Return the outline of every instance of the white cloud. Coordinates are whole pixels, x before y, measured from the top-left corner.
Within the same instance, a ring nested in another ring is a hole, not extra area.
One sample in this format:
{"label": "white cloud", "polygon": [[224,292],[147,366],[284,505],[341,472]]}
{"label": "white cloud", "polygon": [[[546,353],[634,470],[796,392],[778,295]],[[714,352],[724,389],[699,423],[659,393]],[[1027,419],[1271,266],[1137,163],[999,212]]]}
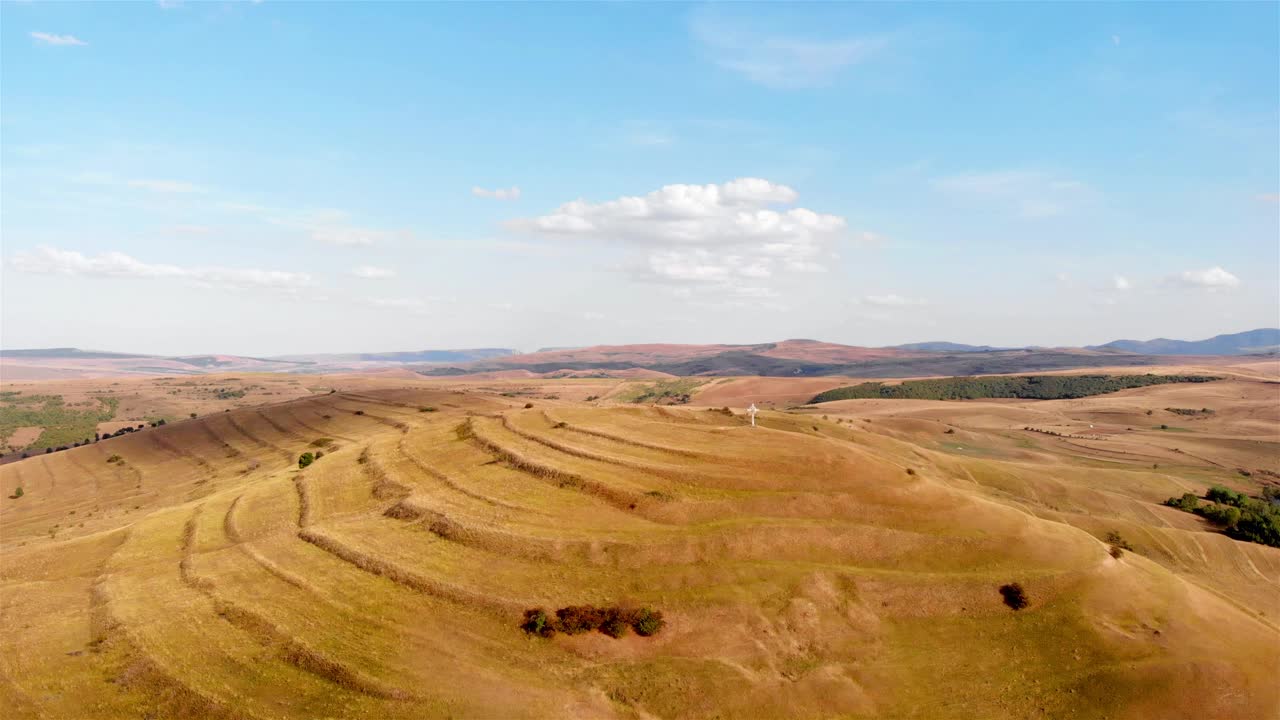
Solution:
{"label": "white cloud", "polygon": [[350,273],[356,277],[366,279],[381,279],[393,277],[397,274],[391,269],[366,265],[362,265],[354,268]]}
{"label": "white cloud", "polygon": [[505,201],[510,200],[518,200],[521,195],[521,189],[517,186],[506,188],[487,189],[476,186],[471,191],[474,196],[488,198]]}
{"label": "white cloud", "polygon": [[1166,281],[1178,286],[1194,288],[1202,288],[1210,290],[1232,289],[1238,287],[1241,283],[1238,277],[1219,266],[1202,270],[1189,270],[1169,277]]}
{"label": "white cloud", "polygon": [[164,10],[181,8],[184,5],[183,0],[157,0],[157,5]]}
{"label": "white cloud", "polygon": [[1114,290],[1125,291],[1130,290],[1132,286],[1131,282],[1125,277],[1117,274],[1112,279],[1112,286]]}
{"label": "white cloud", "polygon": [[898,307],[921,306],[927,304],[926,300],[906,297],[890,293],[892,294],[874,295],[867,295],[861,298],[861,302],[876,306],[887,307]]}
{"label": "white cloud", "polygon": [[87,46],[88,43],[72,35],[62,35],[40,32],[29,32],[30,37],[41,43],[56,46]]}
{"label": "white cloud", "polygon": [[127,181],[127,185],[132,188],[143,189],[159,193],[189,193],[204,192],[199,187],[187,182],[170,180],[136,179]]}
{"label": "white cloud", "polygon": [[964,173],[933,179],[932,186],[937,190],[968,204],[983,202],[1006,208],[1025,218],[1034,219],[1060,215],[1094,195],[1093,189],[1083,182],[1061,178],[1046,172],[1019,170],[1000,170],[1002,171]]}
{"label": "white cloud", "polygon": [[604,319],[605,315],[601,313],[597,312],[590,311],[586,311],[581,314],[582,318],[587,321],[596,321]]}
{"label": "white cloud", "polygon": [[123,253],[111,251],[90,257],[76,251],[62,250],[46,246],[38,246],[33,252],[22,251],[14,254],[11,261],[13,267],[19,271],[31,273],[108,277],[154,278],[169,278],[185,280],[200,286],[231,288],[254,288],[293,291],[312,286],[312,277],[305,273],[245,268],[197,267],[182,267],[174,265],[145,263]]}
{"label": "white cloud", "polygon": [[828,84],[842,71],[851,66],[864,62],[884,50],[889,41],[885,36],[846,37],[835,39],[823,39],[792,37],[756,30],[708,13],[700,13],[691,23],[690,32],[715,64],[724,69],[743,75],[752,82],[775,89],[789,89],[822,86]]}
{"label": "white cloud", "polygon": [[643,196],[626,196],[596,204],[581,199],[563,204],[549,214],[512,221],[507,227],[544,236],[578,238],[605,243],[618,243],[643,249],[646,257],[629,265],[638,278],[651,281],[741,287],[745,278],[759,280],[787,272],[816,272],[824,270],[831,242],[846,229],[844,218],[803,208],[779,209],[774,206],[794,203],[799,196],[793,188],[758,178],[742,178],[721,184],[694,185],[670,184]]}

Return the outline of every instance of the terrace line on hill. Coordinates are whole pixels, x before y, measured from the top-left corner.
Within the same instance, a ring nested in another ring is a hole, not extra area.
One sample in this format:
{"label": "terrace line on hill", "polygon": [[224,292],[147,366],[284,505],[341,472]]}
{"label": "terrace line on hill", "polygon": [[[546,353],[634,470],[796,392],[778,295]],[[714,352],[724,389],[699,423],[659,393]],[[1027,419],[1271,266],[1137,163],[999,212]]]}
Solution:
{"label": "terrace line on hill", "polygon": [[1140,375],[1091,375],[960,377],[940,379],[905,381],[895,385],[872,382],[832,389],[818,394],[809,402],[818,403],[849,399],[906,399],[951,400],[991,398],[1052,399],[1070,399],[1110,393],[1122,390],[1161,384],[1210,382],[1223,379],[1217,376],[1144,374]]}

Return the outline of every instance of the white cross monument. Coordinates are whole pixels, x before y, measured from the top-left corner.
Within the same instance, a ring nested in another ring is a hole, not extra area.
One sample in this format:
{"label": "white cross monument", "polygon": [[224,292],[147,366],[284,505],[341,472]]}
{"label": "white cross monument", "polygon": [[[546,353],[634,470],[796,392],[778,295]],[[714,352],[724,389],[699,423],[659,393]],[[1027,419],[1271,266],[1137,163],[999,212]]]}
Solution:
{"label": "white cross monument", "polygon": [[747,410],[747,412],[750,416],[751,422],[751,426],[754,427],[756,426],[756,414],[759,412],[753,402]]}

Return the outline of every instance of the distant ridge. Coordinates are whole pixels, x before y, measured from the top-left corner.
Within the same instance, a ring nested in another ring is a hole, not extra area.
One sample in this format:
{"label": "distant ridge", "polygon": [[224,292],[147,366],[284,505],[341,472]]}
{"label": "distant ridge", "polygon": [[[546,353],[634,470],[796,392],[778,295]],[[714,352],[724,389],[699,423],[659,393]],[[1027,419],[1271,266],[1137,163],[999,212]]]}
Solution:
{"label": "distant ridge", "polygon": [[1154,355],[1239,355],[1269,352],[1280,350],[1280,329],[1270,328],[1263,328],[1238,333],[1218,335],[1208,339],[1196,341],[1189,341],[1160,338],[1145,341],[1131,340],[1118,340],[1102,345],[1089,347],[1094,350],[1109,350]]}
{"label": "distant ridge", "polygon": [[929,341],[891,346],[895,349],[930,352],[989,352],[1023,348],[998,347],[986,345],[973,345],[942,341]]}

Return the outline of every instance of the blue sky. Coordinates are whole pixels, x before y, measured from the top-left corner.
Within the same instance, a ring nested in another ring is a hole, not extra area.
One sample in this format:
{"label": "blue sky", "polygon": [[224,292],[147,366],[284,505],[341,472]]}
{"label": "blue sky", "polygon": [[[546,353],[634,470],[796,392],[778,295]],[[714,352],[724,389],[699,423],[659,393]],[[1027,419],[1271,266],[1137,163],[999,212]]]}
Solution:
{"label": "blue sky", "polygon": [[1191,338],[1280,324],[1280,8],[1279,4],[802,4],[2,3],[0,7],[0,226],[4,348],[70,346],[162,353],[275,353],[645,342],[754,342],[804,336],[865,346],[940,339],[979,343],[1071,345],[1160,336]]}

